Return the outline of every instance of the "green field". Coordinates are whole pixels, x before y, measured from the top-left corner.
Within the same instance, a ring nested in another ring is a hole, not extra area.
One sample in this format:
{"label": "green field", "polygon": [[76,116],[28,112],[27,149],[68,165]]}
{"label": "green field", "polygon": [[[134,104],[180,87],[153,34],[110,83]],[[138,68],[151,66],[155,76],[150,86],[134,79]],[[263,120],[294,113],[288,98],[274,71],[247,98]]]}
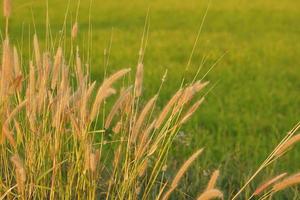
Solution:
{"label": "green field", "polygon": [[[183,129],[174,145],[170,156],[169,169],[177,169],[190,154],[200,147],[205,147],[205,152],[189,171],[178,192],[179,197],[187,197],[184,193],[195,197],[209,177],[205,174],[211,170],[221,168],[221,177],[219,186],[228,195],[237,190],[247,177],[254,171],[286,133],[299,121],[300,111],[300,83],[299,79],[300,69],[300,1],[292,0],[281,1],[277,0],[237,0],[211,1],[201,34],[188,73],[185,69],[200,25],[208,5],[208,0],[192,0],[188,1],[176,0],[154,0],[150,1],[133,0],[129,1],[121,0],[109,1],[93,0],[91,11],[92,37],[92,75],[95,80],[102,80],[104,69],[104,49],[108,49],[111,43],[110,59],[108,72],[113,72],[117,69],[128,67],[135,69],[146,15],[149,7],[150,25],[148,43],[144,59],[145,69],[145,80],[144,95],[150,97],[158,90],[163,73],[168,69],[167,79],[163,86],[159,105],[163,106],[170,96],[179,87],[184,73],[188,80],[192,79],[204,57],[205,61],[199,77],[201,78],[220,57],[224,56],[204,79],[210,81],[213,88],[208,94],[205,103],[195,116]],[[33,20],[40,39],[44,36],[46,2],[39,0],[33,0],[25,3],[21,0],[15,0],[11,27],[12,39],[16,40],[21,33],[23,24],[24,43],[29,43],[28,37],[33,33]],[[292,173],[299,171],[300,148],[294,150],[261,174],[257,180],[285,171]],[[68,3],[68,0],[49,0],[50,25],[54,35],[61,29]],[[88,0],[81,1],[79,16],[79,43],[84,53],[88,48],[89,8]],[[67,24],[68,29],[74,20],[76,12],[76,1],[71,0]],[[294,192],[288,191],[286,196]]]}

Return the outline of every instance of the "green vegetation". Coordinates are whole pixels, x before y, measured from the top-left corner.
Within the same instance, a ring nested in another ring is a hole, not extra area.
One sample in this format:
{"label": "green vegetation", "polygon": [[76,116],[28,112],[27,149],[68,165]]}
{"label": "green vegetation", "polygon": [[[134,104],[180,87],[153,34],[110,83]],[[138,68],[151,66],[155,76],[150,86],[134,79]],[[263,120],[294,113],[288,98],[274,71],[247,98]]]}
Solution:
{"label": "green vegetation", "polygon": [[[220,187],[229,194],[238,189],[281,139],[299,120],[300,90],[300,45],[299,40],[300,2],[292,0],[281,1],[277,0],[254,1],[238,0],[211,1],[207,16],[189,70],[185,74],[185,69],[201,22],[208,4],[207,1],[158,0],[150,1],[133,0],[129,1],[94,1],[91,8],[92,40],[92,79],[102,80],[104,72],[104,49],[108,49],[112,38],[108,70],[110,73],[125,67],[136,67],[140,43],[146,15],[149,7],[150,25],[148,44],[144,60],[145,71],[144,92],[147,99],[157,92],[164,72],[168,68],[168,74],[158,106],[163,106],[180,85],[183,75],[186,74],[188,81],[192,79],[203,59],[205,62],[200,74],[204,75],[219,58],[226,54],[207,76],[204,80],[209,80],[214,88],[208,94],[205,102],[189,123],[184,126],[173,147],[168,170],[178,169],[182,162],[197,149],[204,146],[206,151],[190,170],[179,188],[183,191],[194,196],[209,178],[206,174],[211,174],[209,170],[220,168]],[[25,3],[21,0],[15,0],[10,30],[12,40],[21,43],[22,28],[20,24],[24,23],[24,44],[32,42],[27,38],[34,32],[32,24],[29,33],[28,23],[33,24],[32,15],[33,15],[36,31],[41,40],[45,32],[45,19],[46,3],[38,0]],[[298,162],[300,154],[296,151],[284,157],[282,161],[260,176],[256,181],[259,182],[272,174],[278,174],[287,170],[291,173],[299,170]],[[66,0],[49,0],[49,12],[51,28],[54,34],[60,30],[68,4]],[[89,3],[82,0],[79,15],[79,39],[82,52],[87,52],[88,46],[89,12]],[[70,31],[76,12],[76,4],[71,0],[67,26]],[[178,192],[183,198],[185,194]]]}

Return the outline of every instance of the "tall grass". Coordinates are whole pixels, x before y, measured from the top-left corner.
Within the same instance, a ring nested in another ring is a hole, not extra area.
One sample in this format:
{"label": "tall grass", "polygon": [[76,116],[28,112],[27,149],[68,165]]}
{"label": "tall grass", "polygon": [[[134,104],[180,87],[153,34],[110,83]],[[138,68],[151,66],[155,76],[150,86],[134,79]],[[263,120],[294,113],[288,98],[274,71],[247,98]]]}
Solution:
{"label": "tall grass", "polygon": [[[71,44],[71,56],[66,56],[67,50],[62,46],[41,48],[37,35],[33,35],[33,56],[26,61],[20,55],[17,48],[11,44],[8,31],[11,8],[10,1],[4,0],[5,36],[2,42],[1,86],[0,91],[0,122],[2,129],[0,149],[0,199],[165,199],[169,199],[171,195],[176,189],[187,170],[204,150],[200,149],[190,156],[178,171],[173,180],[167,181],[165,177],[165,166],[169,150],[176,135],[183,124],[187,122],[202,104],[205,98],[200,93],[209,82],[195,81],[182,85],[161,111],[156,105],[159,97],[160,90],[149,99],[143,99],[143,52],[137,64],[137,70],[134,82],[127,84],[130,80],[131,69],[122,69],[109,76],[100,84],[91,81],[89,70],[84,64],[77,50]],[[237,197],[259,172],[283,154],[288,148],[299,140],[298,136],[292,136],[298,130],[299,124],[281,143],[233,199]],[[253,196],[260,194],[267,188],[275,183],[267,194],[269,196],[299,182],[299,175],[294,175],[278,183],[279,178],[275,179],[254,192]],[[218,169],[212,175],[205,191],[197,196],[199,200],[218,198],[223,198],[223,194],[217,187]],[[71,42],[77,39],[78,25],[76,21],[70,31]],[[112,106],[107,106],[106,101],[111,102]],[[114,99],[110,96],[119,96]]]}
{"label": "tall grass", "polygon": [[[199,81],[194,83],[188,84],[180,89],[161,112],[155,107],[159,97],[158,93],[148,100],[143,99],[142,89],[143,77],[143,66],[142,59],[139,60],[135,81],[132,85],[119,84],[120,80],[126,80],[130,73],[131,69],[122,69],[107,77],[99,86],[90,79],[89,69],[85,68],[78,52],[71,49],[71,56],[65,56],[67,51],[61,46],[42,49],[36,33],[33,38],[33,57],[26,62],[19,55],[18,49],[11,44],[8,30],[3,41],[3,54],[1,70],[1,124],[2,128],[1,143],[1,175],[0,188],[1,198],[38,199],[94,199],[98,198],[113,199],[149,199],[159,190],[165,197],[166,183],[158,182],[162,174],[162,168],[165,164],[167,155],[173,139],[182,125],[196,110],[202,102],[203,98],[191,106],[190,103],[206,84]],[[174,180],[171,188],[175,189],[178,183],[192,161],[196,159],[199,151],[181,168]],[[4,1],[4,16],[6,20],[6,31],[9,26],[10,8],[10,1]],[[76,40],[78,32],[78,26],[77,21],[73,26],[71,32],[72,41]],[[113,95],[119,95],[113,106],[106,107],[105,102],[114,100],[108,98]]]}

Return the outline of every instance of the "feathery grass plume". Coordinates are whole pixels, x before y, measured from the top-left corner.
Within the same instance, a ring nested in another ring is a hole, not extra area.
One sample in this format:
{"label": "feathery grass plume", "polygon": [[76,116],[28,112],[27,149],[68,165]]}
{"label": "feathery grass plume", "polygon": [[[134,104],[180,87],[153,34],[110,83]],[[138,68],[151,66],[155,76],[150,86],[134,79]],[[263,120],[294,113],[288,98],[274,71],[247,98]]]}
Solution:
{"label": "feathery grass plume", "polygon": [[72,113],[69,117],[70,119],[70,123],[74,134],[76,138],[78,137],[79,139],[80,135],[80,130],[81,130],[78,122],[75,118],[75,117]]}
{"label": "feathery grass plume", "polygon": [[143,67],[144,69],[143,63],[138,63],[136,74],[135,83],[135,87],[134,92],[135,90],[135,95],[136,97],[140,97],[142,92],[143,78]]}
{"label": "feathery grass plume", "polygon": [[11,0],[3,0],[3,13],[4,17],[9,18],[11,14]]}
{"label": "feathery grass plume", "polygon": [[144,176],[145,173],[147,169],[148,165],[148,161],[149,160],[145,159],[140,166],[138,170],[138,176],[140,177]]}
{"label": "feathery grass plume", "polygon": [[82,122],[85,122],[86,119],[88,114],[87,111],[87,107],[88,101],[92,94],[92,93],[94,90],[96,84],[95,80],[89,87],[86,92],[83,92],[83,95],[80,107],[80,110]]}
{"label": "feathery grass plume", "polygon": [[20,96],[18,93],[21,91],[22,87],[22,83],[23,79],[22,75],[18,75],[20,76],[16,76],[13,80],[9,88],[10,94],[14,94],[12,93],[17,92],[18,99]]}
{"label": "feathery grass plume", "polygon": [[79,48],[77,45],[76,56],[76,69],[77,81],[78,83],[82,83],[82,82],[84,78],[83,72],[82,69],[82,65],[81,60],[79,54]]}
{"label": "feathery grass plume", "polygon": [[223,199],[223,194],[220,190],[216,189],[209,189],[211,190],[207,190],[200,195],[197,199],[198,200],[209,200],[217,198],[222,199]]}
{"label": "feathery grass plume", "polygon": [[15,107],[13,111],[9,114],[4,123],[4,124],[8,125],[14,117],[27,103],[27,99],[24,100]]}
{"label": "feathery grass plume", "polygon": [[131,142],[135,142],[139,132],[140,132],[140,128],[141,128],[144,121],[147,115],[154,105],[155,102],[157,98],[157,95],[156,95],[152,98],[151,98],[142,110],[134,125],[132,129]]}
{"label": "feathery grass plume", "polygon": [[100,156],[100,152],[99,150],[95,151],[97,152],[91,153],[90,158],[90,170],[93,172],[95,172],[97,167],[98,161],[99,163]]}
{"label": "feathery grass plume", "polygon": [[107,117],[105,124],[105,129],[109,128],[110,125],[113,119],[113,118],[116,114],[119,109],[120,109],[124,102],[125,100],[126,102],[127,98],[130,94],[132,87],[130,87],[123,92],[122,93],[118,99],[115,103],[110,112],[108,116]]}
{"label": "feathery grass plume", "polygon": [[42,63],[44,74],[43,73],[43,78],[46,78],[47,81],[49,74],[51,66],[50,67],[51,63],[49,53],[50,52],[44,52],[43,55],[43,63]]}
{"label": "feathery grass plume", "polygon": [[179,99],[178,98],[178,102],[174,110],[173,109],[173,114],[177,112],[186,104],[193,98],[196,93],[201,91],[209,82],[205,82],[203,83],[200,81],[198,81],[193,84],[190,85],[184,89],[183,93]]}
{"label": "feathery grass plume", "polygon": [[21,69],[20,65],[18,52],[16,47],[14,45],[13,61],[14,59],[14,70],[15,76],[19,76],[22,75]]}
{"label": "feathery grass plume", "polygon": [[275,184],[274,185],[272,189],[274,193],[281,191],[289,187],[291,187],[295,185],[300,183],[300,174],[298,173],[296,174],[295,174]]}
{"label": "feathery grass plume", "polygon": [[110,78],[105,79],[101,87],[101,88],[105,88],[104,89],[109,87],[115,82],[119,79],[126,75],[127,73],[131,71],[131,69],[129,68],[125,69],[122,69],[118,71],[109,77]]}
{"label": "feathery grass plume", "polygon": [[59,93],[60,94],[64,93],[64,91],[66,91],[69,87],[70,89],[69,84],[69,66],[68,66],[64,64],[61,66],[63,66],[62,70],[61,79]]}
{"label": "feathery grass plume", "polygon": [[126,99],[125,103],[122,108],[122,112],[123,112],[128,115],[130,114],[132,106],[133,106],[132,102],[134,98],[132,94],[131,94],[127,97],[127,101]]}
{"label": "feathery grass plume", "polygon": [[296,143],[300,141],[300,134],[297,134],[295,135],[285,142],[278,150],[275,154],[277,156],[283,155],[281,154],[284,153],[287,149],[291,147]]}
{"label": "feathery grass plume", "polygon": [[180,100],[179,98],[178,103],[176,107],[178,109],[175,109],[175,112],[177,112],[179,108],[180,108],[191,99],[194,94],[194,92],[193,85],[189,85],[191,86],[186,87],[183,92],[183,95],[182,93]]}
{"label": "feathery grass plume", "polygon": [[136,159],[142,158],[141,157],[144,153],[148,147],[150,143],[150,141],[148,140],[150,132],[153,130],[156,120],[152,120],[154,121],[147,127],[145,131],[143,131],[141,135],[136,149],[137,149],[135,155]]}
{"label": "feathery grass plume", "polygon": [[77,37],[78,31],[78,24],[76,21],[73,25],[71,33],[71,37],[74,41]]}
{"label": "feathery grass plume", "polygon": [[29,64],[29,80],[26,91],[26,98],[28,99],[27,110],[30,111],[26,113],[29,117],[29,119],[30,129],[36,131],[36,113],[37,115],[36,109],[38,105],[37,106],[36,99],[35,91],[36,89],[36,81],[35,72],[35,68],[32,61],[30,61]]}
{"label": "feathery grass plume", "polygon": [[177,173],[171,184],[171,186],[176,187],[177,187],[178,184],[184,174],[190,166],[199,156],[203,151],[203,148],[200,149],[190,156],[188,160],[186,161],[185,162],[181,167]]}
{"label": "feathery grass plume", "polygon": [[47,84],[50,77],[49,78],[50,67],[49,54],[45,52],[44,54],[43,52],[42,64],[42,68],[40,69],[39,80],[38,85],[39,85],[38,89],[37,102],[38,112],[41,112],[41,110],[46,100],[47,88],[48,87]]}
{"label": "feathery grass plume", "polygon": [[16,47],[14,45],[13,52],[13,56],[12,54],[13,59],[14,73],[13,72],[14,76],[13,84],[11,86],[12,90],[17,92],[18,99],[20,96],[19,92],[21,92],[22,86],[23,77],[19,60],[19,57],[18,52]]}
{"label": "feathery grass plume", "polygon": [[54,116],[52,122],[52,126],[56,128],[59,128],[62,123],[64,122],[63,120],[65,112],[64,112],[66,109],[69,103],[70,93],[70,88],[69,88],[60,91],[64,91],[64,93],[60,95],[58,101],[57,100],[56,110],[54,112]]}
{"label": "feathery grass plume", "polygon": [[199,92],[200,91],[204,88],[209,84],[209,81],[204,82],[198,81],[194,84],[193,90],[194,88],[195,92]]}
{"label": "feathery grass plume", "polygon": [[129,69],[122,69],[115,73],[105,80],[98,90],[94,103],[91,110],[90,121],[93,121],[95,118],[99,110],[100,106],[104,99],[105,99],[112,94],[116,93],[110,88],[113,83],[125,75],[131,70]]}
{"label": "feathery grass plume", "polygon": [[25,169],[20,158],[18,154],[16,154],[11,157],[11,161],[12,161],[15,167],[16,176],[16,180],[19,193],[22,194],[24,193],[25,189],[26,174]]}
{"label": "feathery grass plume", "polygon": [[114,133],[119,133],[121,130],[122,126],[122,122],[120,121],[118,122],[117,123],[114,127],[113,130]]}
{"label": "feathery grass plume", "polygon": [[156,120],[155,118],[152,122],[146,129],[141,136],[141,141],[144,140],[146,140],[148,137],[150,133],[154,128],[156,121]]}
{"label": "feathery grass plume", "polygon": [[219,176],[220,172],[219,170],[215,170],[212,175],[208,183],[206,190],[210,190],[215,188],[216,183]]}
{"label": "feathery grass plume", "polygon": [[1,78],[1,96],[6,95],[7,95],[10,82],[12,81],[13,73],[12,59],[11,50],[8,37],[3,42],[3,50],[2,59]]}
{"label": "feathery grass plume", "polygon": [[30,105],[33,107],[35,107],[35,101],[34,103],[35,95],[36,84],[35,75],[35,68],[32,61],[30,61],[29,68],[29,79],[28,92],[29,96],[28,97],[30,98],[28,98],[30,102]]}
{"label": "feathery grass plume", "polygon": [[114,168],[116,168],[119,163],[122,149],[122,145],[121,144],[118,146],[119,147],[115,149],[113,163]]}
{"label": "feathery grass plume", "polygon": [[91,144],[87,143],[85,144],[84,155],[84,162],[85,160],[84,165],[84,169],[86,170],[90,170],[91,168],[91,161],[92,149]]}
{"label": "feathery grass plume", "polygon": [[75,92],[74,91],[71,97],[70,102],[76,105],[78,105],[82,99],[82,95],[86,89],[87,86],[88,76],[85,76],[81,82],[79,83],[78,81],[78,85]]}
{"label": "feathery grass plume", "polygon": [[262,184],[258,187],[257,188],[254,192],[252,196],[256,196],[259,195],[265,190],[273,184],[275,183],[287,175],[287,173],[283,173],[269,180]]}
{"label": "feathery grass plume", "polygon": [[62,63],[62,48],[60,47],[58,47],[55,57],[54,62],[52,74],[51,87],[52,90],[55,89],[57,82],[59,77],[60,67]]}
{"label": "feathery grass plume", "polygon": [[2,127],[2,135],[1,139],[0,144],[3,144],[5,140],[6,139],[7,139],[11,146],[15,148],[16,148],[16,142],[14,138],[12,133],[9,131],[7,123],[6,125],[5,123]]}
{"label": "feathery grass plume", "polygon": [[163,123],[172,107],[176,104],[178,99],[179,99],[182,94],[182,89],[179,89],[173,96],[166,105],[163,109],[159,116],[155,125],[155,128],[158,129],[161,125]]}
{"label": "feathery grass plume", "polygon": [[173,191],[174,191],[178,184],[184,174],[188,169],[190,166],[203,151],[203,148],[201,148],[190,156],[188,160],[183,164],[179,170],[171,183],[170,188],[165,194],[162,199],[163,200],[167,200]]}
{"label": "feathery grass plume", "polygon": [[38,70],[40,70],[42,62],[41,60],[41,56],[39,44],[37,35],[36,34],[35,32],[34,37],[34,43],[33,41],[34,45],[35,59]]}
{"label": "feathery grass plume", "polygon": [[186,113],[182,119],[181,118],[180,124],[183,124],[187,122],[188,120],[194,113],[203,102],[204,101],[204,97],[203,97],[195,103]]}
{"label": "feathery grass plume", "polygon": [[[82,104],[84,104],[84,106],[87,100],[85,96],[87,92],[88,89],[86,88],[90,87],[88,78],[86,75],[83,80],[80,82],[78,82],[78,88],[76,92],[72,95],[70,102],[75,105],[78,106],[82,106]],[[82,112],[81,113],[82,115]]]}
{"label": "feathery grass plume", "polygon": [[111,88],[107,88],[107,89],[102,91],[101,87],[98,91],[98,93],[95,99],[93,106],[91,110],[90,116],[90,120],[91,122],[95,119],[97,114],[98,114],[100,106],[105,99],[110,96],[116,93],[115,89]]}

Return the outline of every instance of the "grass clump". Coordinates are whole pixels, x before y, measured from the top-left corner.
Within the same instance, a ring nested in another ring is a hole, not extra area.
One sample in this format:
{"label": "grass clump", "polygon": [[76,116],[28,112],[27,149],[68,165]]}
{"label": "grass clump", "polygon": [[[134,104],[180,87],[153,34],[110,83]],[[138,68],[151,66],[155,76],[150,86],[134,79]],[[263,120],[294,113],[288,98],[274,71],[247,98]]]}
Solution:
{"label": "grass clump", "polygon": [[[139,60],[134,84],[124,84],[130,78],[130,69],[122,69],[105,78],[100,86],[90,79],[89,69],[80,58],[78,51],[71,48],[71,56],[65,56],[67,51],[61,46],[42,49],[36,33],[33,38],[33,56],[27,61],[21,58],[17,48],[12,45],[9,38],[8,25],[10,15],[6,12],[6,32],[2,50],[3,52],[1,71],[1,122],[2,130],[0,152],[1,177],[0,186],[1,198],[40,199],[94,199],[98,198],[115,199],[152,199],[156,190],[164,200],[176,187],[182,176],[191,164],[201,153],[202,149],[195,153],[183,166],[179,171],[171,185],[171,190],[166,187],[166,182],[159,182],[163,177],[163,170],[168,152],[173,140],[181,126],[185,123],[203,102],[203,97],[194,104],[190,105],[195,97],[208,83],[196,81],[180,88],[161,112],[155,107],[159,97],[159,91],[150,100],[144,100],[142,92],[143,72],[143,61]],[[79,26],[75,23],[71,31],[71,41],[76,39]],[[112,106],[106,106],[105,101],[115,101],[109,97],[116,94],[120,95]],[[4,9],[8,10],[10,2],[5,0]],[[116,84],[123,79],[123,84]]]}

